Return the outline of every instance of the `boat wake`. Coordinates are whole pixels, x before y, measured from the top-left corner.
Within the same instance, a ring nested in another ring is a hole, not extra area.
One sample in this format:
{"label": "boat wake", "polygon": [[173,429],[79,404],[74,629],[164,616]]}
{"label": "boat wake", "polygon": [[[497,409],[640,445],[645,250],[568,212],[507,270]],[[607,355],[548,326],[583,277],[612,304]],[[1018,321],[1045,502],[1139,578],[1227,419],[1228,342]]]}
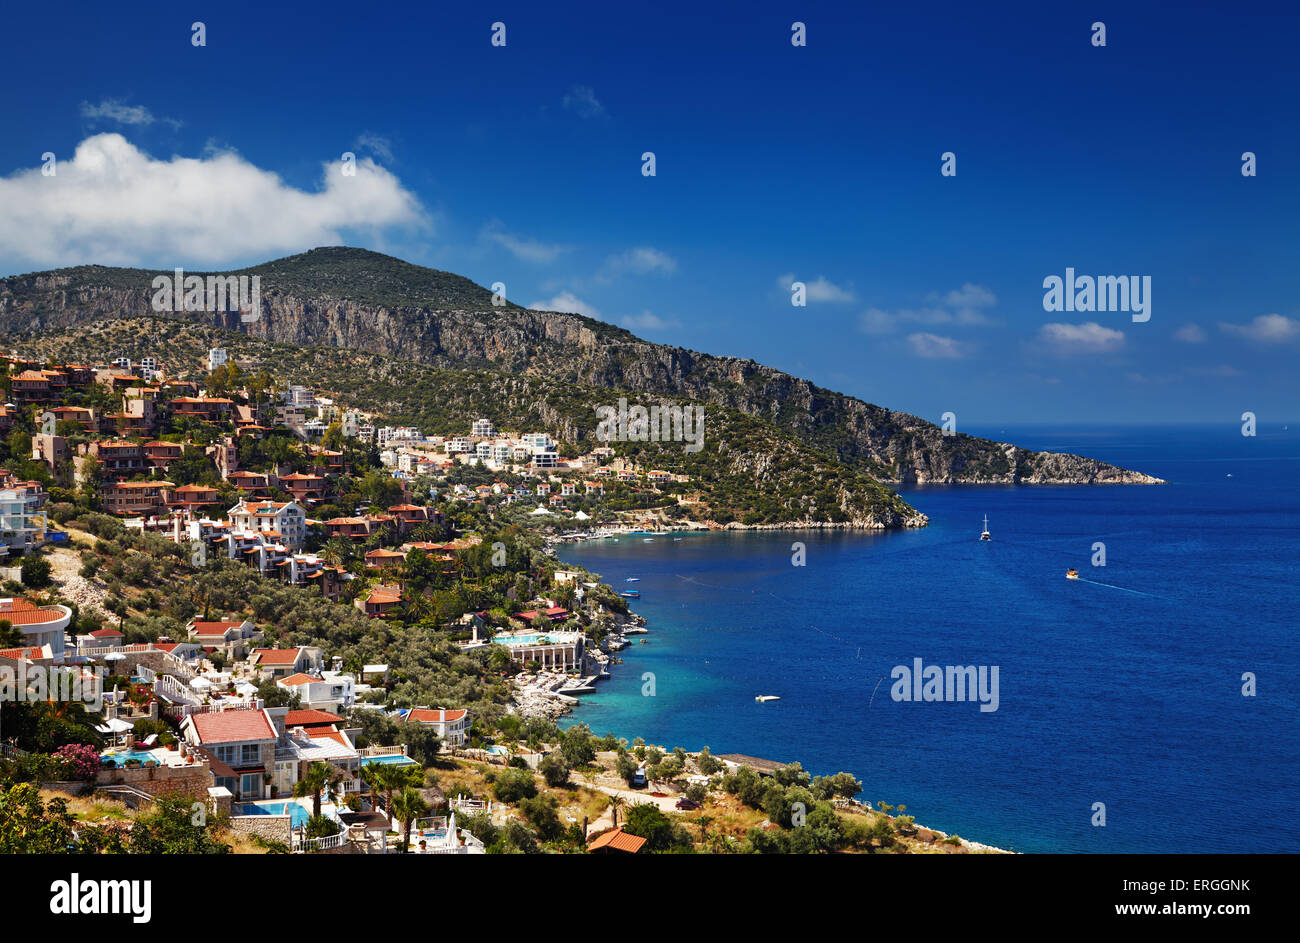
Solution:
{"label": "boat wake", "polygon": [[1155,594],[1147,593],[1130,589],[1112,584],[1091,580],[1080,576],[1073,579],[1078,582],[1082,582],[1114,589],[1136,595],[1152,598],[1164,598]]}

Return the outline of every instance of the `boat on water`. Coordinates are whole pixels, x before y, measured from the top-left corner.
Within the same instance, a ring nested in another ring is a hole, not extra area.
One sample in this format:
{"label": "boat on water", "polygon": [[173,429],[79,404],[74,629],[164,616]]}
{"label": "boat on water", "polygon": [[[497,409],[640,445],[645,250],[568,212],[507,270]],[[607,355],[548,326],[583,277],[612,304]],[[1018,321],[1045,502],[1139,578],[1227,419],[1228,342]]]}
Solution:
{"label": "boat on water", "polygon": [[768,695],[760,695],[755,697],[755,701],[761,703],[780,700],[780,696]]}
{"label": "boat on water", "polygon": [[1077,570],[1073,568],[1067,569],[1066,578],[1070,580],[1077,580],[1080,578]]}
{"label": "boat on water", "polygon": [[641,593],[640,595],[639,591],[623,591],[619,593],[619,595],[626,598],[634,598],[632,599],[640,598]]}
{"label": "boat on water", "polygon": [[627,577],[624,582],[636,582],[640,581],[640,578],[634,577]]}
{"label": "boat on water", "polygon": [[653,542],[655,538],[648,537],[647,538],[643,538],[643,542]]}
{"label": "boat on water", "polygon": [[988,528],[987,515],[984,516],[984,527],[980,539],[982,541],[987,541],[991,540],[991,534]]}

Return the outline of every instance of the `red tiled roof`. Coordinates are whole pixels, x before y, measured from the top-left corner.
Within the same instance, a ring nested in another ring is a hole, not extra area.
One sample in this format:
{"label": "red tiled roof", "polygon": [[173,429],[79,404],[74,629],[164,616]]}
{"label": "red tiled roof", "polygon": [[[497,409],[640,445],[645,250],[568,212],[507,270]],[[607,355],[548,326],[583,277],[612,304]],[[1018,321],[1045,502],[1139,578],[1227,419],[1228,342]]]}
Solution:
{"label": "red tiled roof", "polygon": [[296,686],[323,681],[322,678],[299,672],[282,679],[278,682],[283,685]]}
{"label": "red tiled roof", "polygon": [[236,628],[243,625],[243,620],[239,621],[196,621],[193,625],[193,631],[198,635],[222,634],[232,628]]}
{"label": "red tiled roof", "polygon": [[412,709],[406,716],[407,722],[436,723],[448,723],[457,721],[463,718],[468,712],[464,709]]}
{"label": "red tiled roof", "polygon": [[252,654],[256,656],[259,664],[268,666],[293,665],[301,655],[301,647],[292,649],[256,649]]}
{"label": "red tiled roof", "polygon": [[0,658],[5,658],[13,660],[26,659],[38,659],[44,657],[42,647],[27,647],[23,648],[17,648],[0,650]]}
{"label": "red tiled roof", "polygon": [[229,710],[216,713],[194,714],[189,716],[202,744],[209,744],[242,741],[276,739],[277,735],[274,728],[263,711],[249,710]]}
{"label": "red tiled roof", "polygon": [[39,608],[28,600],[19,598],[4,602],[0,602],[0,619],[6,619],[13,625],[36,625],[54,622],[69,617],[62,611],[51,608]]}
{"label": "red tiled roof", "polygon": [[285,716],[285,723],[287,728],[299,726],[306,727],[343,722],[342,718],[337,715],[327,711],[310,709],[290,710]]}
{"label": "red tiled roof", "polygon": [[589,852],[603,848],[634,854],[646,843],[647,839],[624,832],[622,828],[618,827],[605,832],[592,839],[587,846]]}

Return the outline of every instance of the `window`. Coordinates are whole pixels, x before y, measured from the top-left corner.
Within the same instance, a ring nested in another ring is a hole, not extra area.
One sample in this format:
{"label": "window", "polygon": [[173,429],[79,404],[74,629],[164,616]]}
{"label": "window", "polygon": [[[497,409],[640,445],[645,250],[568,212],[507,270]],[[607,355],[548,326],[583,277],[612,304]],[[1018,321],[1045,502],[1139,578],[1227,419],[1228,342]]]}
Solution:
{"label": "window", "polygon": [[260,761],[260,744],[243,744],[241,747],[240,764],[245,765],[254,764]]}

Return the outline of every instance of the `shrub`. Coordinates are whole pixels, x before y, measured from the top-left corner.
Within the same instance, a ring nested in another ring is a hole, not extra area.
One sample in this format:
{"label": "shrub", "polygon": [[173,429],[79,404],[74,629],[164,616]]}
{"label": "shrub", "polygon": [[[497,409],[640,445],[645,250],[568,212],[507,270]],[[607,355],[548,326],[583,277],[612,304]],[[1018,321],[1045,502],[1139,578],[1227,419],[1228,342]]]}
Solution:
{"label": "shrub", "polygon": [[32,553],[23,558],[20,570],[21,581],[26,587],[38,588],[50,585],[50,563],[43,557]]}
{"label": "shrub", "polygon": [[60,763],[62,776],[70,780],[92,780],[100,767],[100,758],[94,747],[86,744],[68,744],[59,748],[53,756]]}
{"label": "shrub", "polygon": [[493,784],[493,790],[497,800],[508,803],[516,803],[525,798],[532,798],[537,795],[537,788],[533,775],[527,770],[507,769],[500,773]]}
{"label": "shrub", "polygon": [[554,754],[549,754],[539,763],[539,770],[548,786],[557,787],[564,785],[569,781],[570,770],[564,760]]}

